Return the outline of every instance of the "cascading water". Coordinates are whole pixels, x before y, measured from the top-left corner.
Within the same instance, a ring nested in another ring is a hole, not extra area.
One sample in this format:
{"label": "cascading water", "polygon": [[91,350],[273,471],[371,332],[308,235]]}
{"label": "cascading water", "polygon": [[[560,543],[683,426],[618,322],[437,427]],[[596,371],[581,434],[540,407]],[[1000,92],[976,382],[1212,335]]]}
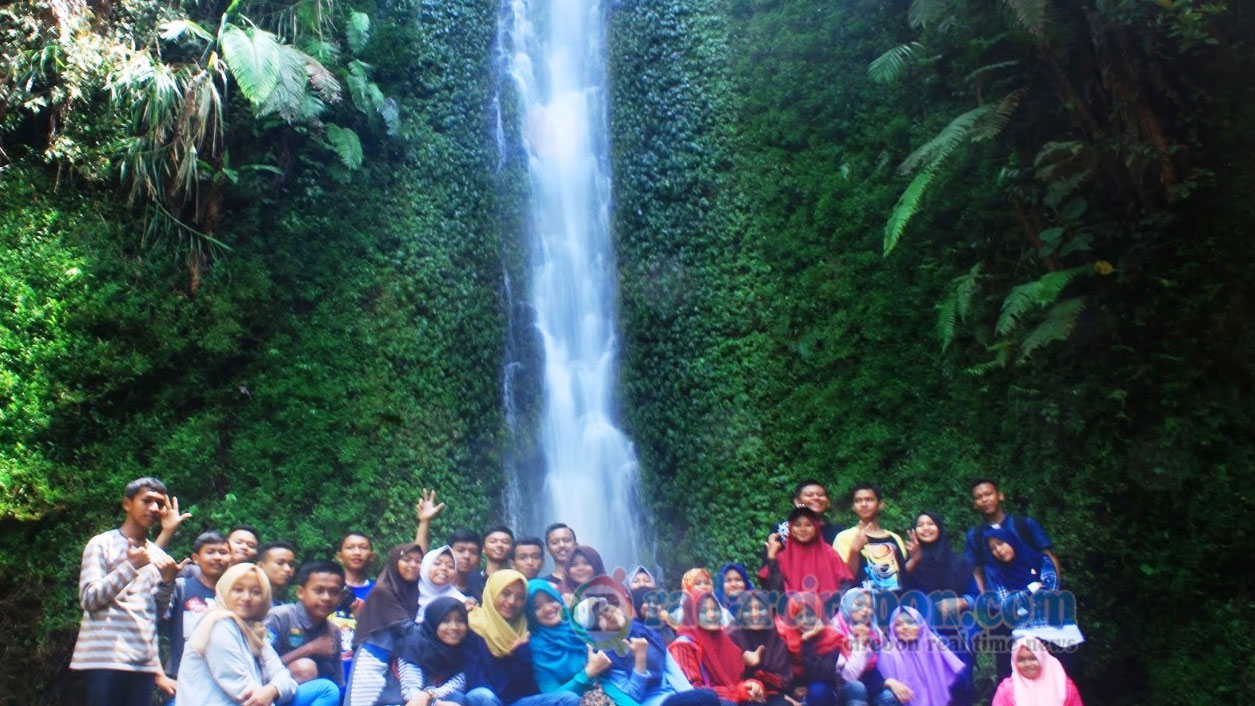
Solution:
{"label": "cascading water", "polygon": [[[512,520],[522,529],[540,531],[542,522],[563,521],[575,530],[581,543],[597,547],[610,567],[648,559],[651,550],[639,497],[638,465],[631,442],[615,423],[617,350],[614,310],[616,279],[610,224],[611,202],[605,50],[605,8],[595,0],[504,0],[499,35],[500,62],[518,99],[518,131],[527,160],[530,312],[543,356],[543,405],[538,436],[543,457],[543,482],[530,485],[511,478],[508,496]],[[506,394],[519,364],[507,351]]]}

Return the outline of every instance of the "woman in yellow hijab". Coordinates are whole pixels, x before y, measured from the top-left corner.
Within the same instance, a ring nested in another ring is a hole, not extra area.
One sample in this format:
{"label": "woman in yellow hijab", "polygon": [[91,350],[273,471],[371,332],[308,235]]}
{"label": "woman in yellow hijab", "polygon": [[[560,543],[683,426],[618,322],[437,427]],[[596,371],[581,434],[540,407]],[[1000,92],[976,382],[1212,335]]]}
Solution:
{"label": "woman in yellow hijab", "polygon": [[511,569],[500,569],[487,578],[480,606],[470,612],[469,623],[472,630],[481,638],[477,656],[467,668],[467,686],[471,688],[466,697],[467,706],[578,706],[579,696],[570,691],[557,694],[540,694],[535,682],[526,613],[527,593],[527,579],[522,573]]}

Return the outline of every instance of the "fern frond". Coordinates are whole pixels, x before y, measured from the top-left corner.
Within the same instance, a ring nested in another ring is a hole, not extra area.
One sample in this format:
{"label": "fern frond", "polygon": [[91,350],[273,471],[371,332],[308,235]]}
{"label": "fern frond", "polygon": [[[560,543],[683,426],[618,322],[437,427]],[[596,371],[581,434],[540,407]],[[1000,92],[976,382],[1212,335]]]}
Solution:
{"label": "fern frond", "polygon": [[1010,341],[1001,341],[987,348],[995,353],[995,357],[991,360],[966,369],[966,372],[971,375],[979,376],[997,368],[1006,367],[1010,359],[1011,352],[1014,344]]}
{"label": "fern frond", "polygon": [[906,188],[895,206],[886,225],[883,243],[883,255],[887,257],[896,246],[906,226],[918,210],[924,193],[936,174],[935,169],[926,169],[918,174]]}
{"label": "fern frond", "polygon": [[944,352],[952,342],[957,332],[958,320],[956,295],[952,295],[939,306],[937,326],[937,334]]}
{"label": "fern frond", "polygon": [[1026,31],[1040,38],[1044,35],[1046,23],[1046,0],[1002,0],[1018,24]]}
{"label": "fern frond", "polygon": [[977,142],[994,138],[1006,127],[1012,114],[1018,106],[1024,95],[1024,90],[1020,89],[1012,92],[995,103],[993,109],[983,116],[979,123],[972,129],[971,142]]}
{"label": "fern frond", "polygon": [[347,44],[354,53],[360,53],[365,47],[370,37],[370,19],[367,14],[359,11],[353,11],[345,28]]}
{"label": "fern frond", "polygon": [[1037,280],[1015,287],[1004,300],[1001,313],[995,328],[996,335],[1006,337],[1014,330],[1023,316],[1032,309],[1048,306],[1054,302],[1065,288],[1079,276],[1093,274],[1094,270],[1089,264],[1066,270],[1047,273]]}
{"label": "fern frond", "polygon": [[306,87],[309,81],[306,65],[310,62],[317,63],[312,58],[289,45],[279,43],[273,68],[277,77],[275,88],[256,110],[259,117],[273,114],[277,114],[289,123],[297,122],[302,116],[306,103],[307,92]]}
{"label": "fern frond", "polygon": [[400,133],[400,123],[399,106],[396,100],[392,98],[388,98],[379,106],[377,110],[386,127],[387,134],[391,137],[397,137]]}
{"label": "fern frond", "polygon": [[1024,363],[1034,351],[1051,342],[1067,340],[1075,328],[1078,319],[1085,309],[1084,298],[1078,297],[1060,302],[1051,308],[1044,319],[1024,340],[1020,346],[1020,353],[1017,363]]}
{"label": "fern frond", "polygon": [[941,15],[946,8],[949,0],[913,0],[908,11],[908,20],[911,27],[916,28],[923,27]]}
{"label": "fern frond", "polygon": [[1007,68],[1010,68],[1019,65],[1019,60],[1009,60],[986,65],[978,68],[967,75],[966,80],[970,82],[976,79],[981,78],[985,75],[991,73]]}
{"label": "fern frond", "polygon": [[998,103],[990,103],[975,108],[956,117],[931,140],[915,150],[902,164],[899,169],[902,174],[910,174],[920,169],[933,170],[938,166],[964,141],[968,138],[973,130],[985,116],[996,109]]}
{"label": "fern frond", "polygon": [[321,99],[327,103],[338,103],[342,96],[342,87],[336,76],[314,57],[302,52],[303,56],[303,66],[310,83]]}
{"label": "fern frond", "polygon": [[924,48],[919,42],[910,42],[892,48],[870,63],[867,70],[868,76],[874,81],[880,83],[888,83],[897,77],[913,57],[915,52]]}
{"label": "fern frond", "polygon": [[232,24],[227,24],[222,31],[220,40],[224,60],[244,96],[256,108],[264,105],[268,102],[283,76],[285,57],[281,49],[282,45],[274,34],[255,28],[244,29]]}
{"label": "fern frond", "polygon": [[956,278],[955,294],[956,312],[961,320],[966,321],[970,312],[972,302],[979,289],[979,279],[983,264],[978,263],[971,268],[968,274]]}
{"label": "fern frond", "polygon": [[185,34],[189,34],[205,42],[213,41],[213,35],[198,24],[188,19],[177,19],[159,25],[160,37],[166,41],[175,41]]}
{"label": "fern frond", "polygon": [[328,124],[326,133],[327,141],[345,166],[350,169],[357,169],[363,161],[363,153],[360,140],[355,132],[350,129],[334,124]]}

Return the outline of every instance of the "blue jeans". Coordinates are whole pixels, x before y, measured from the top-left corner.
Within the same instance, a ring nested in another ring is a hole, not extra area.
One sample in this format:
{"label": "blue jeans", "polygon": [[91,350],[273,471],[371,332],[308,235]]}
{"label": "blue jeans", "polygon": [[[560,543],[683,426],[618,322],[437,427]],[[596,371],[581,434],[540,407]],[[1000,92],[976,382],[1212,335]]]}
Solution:
{"label": "blue jeans", "polygon": [[[580,695],[567,691],[557,691],[549,693],[540,693],[524,697],[513,702],[510,706],[578,706],[580,699]],[[462,702],[466,706],[505,706],[500,698],[490,689],[483,687],[477,687],[466,693]]]}
{"label": "blue jeans", "polygon": [[[861,681],[845,682],[841,689],[841,694],[843,706],[869,706],[869,699],[867,687]],[[877,696],[875,700],[875,706],[902,706],[890,689],[884,688]]]}
{"label": "blue jeans", "polygon": [[808,687],[807,695],[805,701],[805,706],[836,706],[836,696],[832,686],[824,682],[812,682]]}
{"label": "blue jeans", "polygon": [[288,706],[340,706],[341,700],[341,693],[339,688],[332,680],[325,678],[319,678],[299,685]]}
{"label": "blue jeans", "polygon": [[82,674],[86,689],[86,705],[91,706],[149,706],[155,689],[155,675],[151,672],[135,672],[118,670],[94,669],[83,670]]}
{"label": "blue jeans", "polygon": [[712,690],[700,688],[696,688],[687,691],[679,692],[673,694],[669,696],[662,702],[662,706],[719,706],[720,700],[716,694]]}

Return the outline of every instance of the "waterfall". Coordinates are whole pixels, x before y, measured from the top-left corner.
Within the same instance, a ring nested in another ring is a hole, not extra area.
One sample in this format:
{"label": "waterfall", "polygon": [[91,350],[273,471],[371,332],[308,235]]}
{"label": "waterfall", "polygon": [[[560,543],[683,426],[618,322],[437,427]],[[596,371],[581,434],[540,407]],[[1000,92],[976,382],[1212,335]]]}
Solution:
{"label": "waterfall", "polygon": [[[616,274],[611,228],[611,186],[605,37],[606,9],[598,0],[503,0],[498,37],[498,67],[517,103],[518,150],[527,170],[528,307],[511,303],[511,313],[525,310],[538,338],[542,407],[538,416],[539,478],[528,481],[521,465],[507,459],[509,516],[520,530],[539,533],[545,522],[562,521],[574,528],[580,542],[598,548],[609,566],[629,566],[652,555],[639,494],[638,464],[631,442],[616,424],[617,331],[615,322]],[[509,422],[516,422],[513,381],[521,361],[507,343],[505,381]],[[499,131],[499,149],[512,149]],[[528,437],[527,431],[511,430],[514,437]],[[518,295],[511,286],[506,296]]]}

